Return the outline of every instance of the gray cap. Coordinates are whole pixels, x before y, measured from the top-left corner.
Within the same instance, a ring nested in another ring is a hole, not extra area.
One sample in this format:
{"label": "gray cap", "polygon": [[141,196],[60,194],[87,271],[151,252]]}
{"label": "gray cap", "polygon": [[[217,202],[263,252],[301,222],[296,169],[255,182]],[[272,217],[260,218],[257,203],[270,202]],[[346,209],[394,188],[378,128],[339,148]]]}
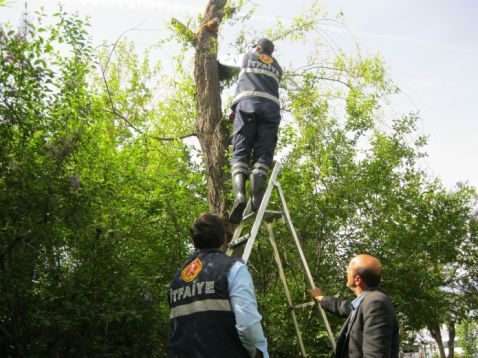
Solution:
{"label": "gray cap", "polygon": [[257,46],[257,45],[261,47],[264,53],[265,53],[269,55],[273,55],[272,54],[274,50],[274,45],[272,41],[266,38],[262,38],[258,40],[255,45]]}

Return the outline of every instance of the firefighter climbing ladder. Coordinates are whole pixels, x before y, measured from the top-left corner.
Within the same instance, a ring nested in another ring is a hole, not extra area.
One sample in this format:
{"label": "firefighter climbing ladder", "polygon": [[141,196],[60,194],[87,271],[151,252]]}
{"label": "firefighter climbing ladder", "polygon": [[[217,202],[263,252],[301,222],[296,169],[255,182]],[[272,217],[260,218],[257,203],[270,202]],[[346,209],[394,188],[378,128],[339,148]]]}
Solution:
{"label": "firefighter climbing ladder", "polygon": [[[302,337],[295,310],[309,306],[317,305],[324,323],[333,350],[335,351],[335,340],[325,313],[321,306],[313,302],[296,305],[293,304],[282,263],[277,246],[273,229],[273,218],[282,216],[287,223],[291,233],[309,283],[311,289],[315,286],[310,270],[294,227],[288,210],[283,192],[277,178],[281,168],[281,164],[277,161],[272,172],[260,206],[257,212],[251,212],[249,200],[242,219],[235,231],[227,251],[227,255],[241,257],[246,263],[248,260],[261,225],[263,221],[265,221],[274,257],[290,310],[300,349],[303,357],[307,357]],[[276,189],[279,195],[281,206],[281,211],[268,210],[269,202],[273,189]],[[246,221],[255,218],[255,219],[250,233],[241,237]]]}

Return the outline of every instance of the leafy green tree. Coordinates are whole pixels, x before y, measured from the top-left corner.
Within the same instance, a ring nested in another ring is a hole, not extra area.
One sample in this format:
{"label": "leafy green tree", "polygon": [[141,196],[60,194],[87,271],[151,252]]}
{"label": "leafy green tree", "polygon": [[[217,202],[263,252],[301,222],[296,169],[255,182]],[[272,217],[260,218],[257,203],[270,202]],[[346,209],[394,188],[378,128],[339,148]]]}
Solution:
{"label": "leafy green tree", "polygon": [[476,322],[465,320],[458,326],[457,331],[458,339],[460,346],[463,350],[465,357],[473,357],[478,355],[478,328]]}
{"label": "leafy green tree", "polygon": [[[43,13],[14,30],[4,23],[0,28],[0,355],[5,356],[161,356],[165,355],[168,319],[166,289],[179,264],[191,251],[187,230],[195,214],[208,209],[226,216],[228,203],[227,163],[230,130],[224,118],[226,103],[220,103],[232,90],[217,80],[217,48],[222,40],[215,30],[229,27],[237,33],[231,44],[242,50],[260,34],[247,25],[253,10],[248,1],[210,1],[202,18],[173,23],[179,42],[189,44],[176,53],[174,75],[152,61],[148,53],[139,56],[132,44],[119,39],[114,45],[92,50],[84,20],[61,10],[50,19]],[[431,182],[416,164],[423,156],[427,139],[416,135],[417,115],[413,113],[390,120],[383,115],[388,98],[399,90],[388,77],[380,56],[348,55],[332,47],[322,35],[320,23],[329,17],[316,3],[301,16],[261,32],[279,43],[314,44],[301,64],[286,69],[282,85],[284,117],[278,151],[284,161],[281,182],[297,230],[318,283],[327,293],[347,295],[343,273],[350,257],[361,251],[379,256],[384,264],[384,288],[390,293],[400,315],[403,329],[412,331],[427,328],[434,333],[441,324],[459,324],[476,309],[478,287],[476,197],[474,188],[463,185],[448,193],[437,180]],[[268,243],[260,238],[249,263],[254,279],[272,357],[300,355]],[[277,234],[294,303],[307,302],[304,273],[297,264],[288,230],[277,223]],[[331,350],[317,312],[305,309],[299,316],[308,353],[312,356],[328,356]],[[200,151],[183,138],[198,136]],[[343,322],[330,316],[333,329],[337,331]],[[190,47],[194,47],[196,58],[192,64]]]}
{"label": "leafy green tree", "polygon": [[[458,296],[449,293],[446,288],[450,283],[450,266],[460,266],[457,271],[472,269],[471,265],[460,259],[460,248],[473,235],[470,224],[475,194],[473,188],[463,187],[453,193],[447,193],[438,181],[432,182],[417,167],[417,161],[424,156],[425,138],[416,135],[417,115],[412,113],[387,122],[382,110],[389,96],[399,91],[386,74],[382,60],[378,56],[364,57],[360,52],[352,57],[334,49],[314,34],[321,32],[318,26],[327,16],[323,8],[315,4],[307,12],[288,23],[278,22],[275,27],[264,32],[269,37],[279,42],[302,40],[318,44],[306,57],[306,63],[296,68],[288,68],[283,82],[283,107],[287,123],[282,129],[279,146],[283,151],[285,167],[280,178],[285,191],[294,193],[291,202],[292,213],[298,213],[294,218],[313,266],[320,270],[319,282],[333,291],[344,293],[343,271],[349,258],[358,252],[368,252],[379,256],[385,264],[387,278],[384,284],[395,300],[406,327],[413,330],[427,327],[433,331],[452,316],[447,302]],[[258,249],[262,251],[248,263],[256,274],[259,297],[267,331],[271,333],[271,353],[279,356],[298,355],[296,344],[290,337],[293,333],[276,324],[287,319],[288,314],[284,308],[273,267],[269,250],[259,242]],[[219,88],[213,68],[218,46],[214,30],[208,29],[209,20],[219,19],[225,2],[209,2],[197,25],[196,42],[187,29],[180,27],[179,35],[196,45],[195,77],[198,94],[198,111],[204,113],[217,113],[218,101],[206,102],[200,100],[212,92],[216,99]],[[223,213],[222,197],[218,192],[226,192],[223,172],[210,170],[207,178],[216,184],[208,190],[210,208]],[[226,134],[217,117],[212,121],[200,116],[196,124],[218,129],[215,134],[209,133],[205,138],[223,138]],[[324,354],[328,349],[324,334],[314,332],[303,337],[310,343],[319,340],[312,354]],[[302,274],[289,272],[296,299],[305,299]],[[259,33],[243,30],[233,42],[241,50]],[[223,167],[225,151],[207,152]],[[240,20],[244,29],[249,29],[246,16]],[[302,323],[313,323],[309,314]],[[204,41],[199,49],[197,40],[202,36]],[[340,322],[334,321],[336,329]]]}
{"label": "leafy green tree", "polygon": [[181,142],[159,137],[174,131],[173,126],[165,127],[175,111],[174,99],[168,98],[150,108],[154,86],[148,87],[157,72],[146,57],[141,63],[129,45],[120,44],[113,57],[107,51],[97,56],[90,44],[83,20],[59,10],[52,25],[43,25],[45,15],[41,14],[32,22],[24,21],[18,32],[4,25],[0,33],[1,64],[0,81],[0,167],[0,218],[2,228],[0,236],[0,343],[2,356],[101,356],[108,355],[163,356],[167,332],[167,311],[165,297],[165,287],[174,273],[178,257],[188,253],[187,230],[192,213],[203,211],[207,206],[202,174],[194,159],[194,151]]}

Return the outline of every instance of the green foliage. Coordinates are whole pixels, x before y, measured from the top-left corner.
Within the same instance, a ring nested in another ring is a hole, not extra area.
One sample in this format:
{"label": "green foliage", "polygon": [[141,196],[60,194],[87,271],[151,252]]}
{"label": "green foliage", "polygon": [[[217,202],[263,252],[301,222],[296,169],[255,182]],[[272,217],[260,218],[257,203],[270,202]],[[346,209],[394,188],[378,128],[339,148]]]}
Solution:
{"label": "green foliage", "polygon": [[[412,330],[438,327],[449,320],[468,315],[476,298],[476,274],[468,281],[464,278],[476,271],[476,237],[474,211],[476,204],[475,189],[462,185],[453,192],[447,192],[438,181],[430,181],[415,165],[422,156],[426,137],[416,135],[417,114],[412,114],[394,119],[390,125],[386,124],[380,109],[387,101],[387,97],[399,91],[386,76],[383,64],[379,57],[363,58],[360,54],[352,59],[339,52],[333,56],[319,51],[308,59],[308,63],[299,70],[286,75],[284,87],[288,91],[283,107],[291,113],[293,120],[286,123],[281,133],[279,146],[286,154],[285,167],[281,175],[281,183],[285,192],[295,194],[288,197],[295,224],[301,235],[311,267],[316,267],[319,286],[329,293],[347,295],[344,283],[344,271],[349,259],[357,253],[364,252],[377,255],[384,264],[384,289],[390,293],[400,315],[403,329]],[[328,348],[327,342],[313,337],[307,332],[304,337],[312,349],[312,355],[323,354]],[[290,37],[297,25],[292,21],[290,27],[280,31]],[[332,324],[338,332],[339,325],[333,318]],[[272,345],[271,352],[279,354]]]}
{"label": "green foliage", "polygon": [[[147,55],[141,63],[130,45],[120,43],[113,58],[106,59],[107,53],[100,54],[98,61],[89,41],[83,20],[60,11],[53,25],[42,26],[45,17],[41,13],[33,23],[25,22],[20,32],[3,27],[0,33],[0,85],[2,89],[0,101],[0,282],[2,294],[0,300],[1,356],[124,356],[163,356],[168,324],[165,288],[178,266],[178,258],[188,254],[187,229],[193,213],[203,211],[205,207],[203,183],[190,149],[179,142],[158,142],[152,138],[157,135],[177,134],[174,129],[162,130],[168,115],[177,111],[170,98],[153,104],[155,68],[149,64]],[[156,128],[150,126],[159,111],[163,111]],[[99,77],[94,73],[99,62],[103,71]]]}
{"label": "green foliage", "polygon": [[[287,150],[286,167],[281,175],[284,191],[295,193],[290,199],[291,212],[296,213],[295,222],[301,234],[312,267],[318,267],[318,284],[330,293],[346,295],[343,274],[349,258],[362,251],[379,256],[384,264],[384,287],[391,295],[400,315],[403,328],[413,330],[429,327],[438,327],[450,318],[468,314],[472,305],[463,303],[463,295],[476,298],[476,277],[466,289],[462,282],[466,272],[473,272],[476,259],[476,235],[473,217],[476,195],[474,188],[461,186],[454,192],[448,192],[436,181],[431,183],[422,172],[416,169],[416,161],[423,156],[421,147],[427,142],[422,136],[411,142],[410,138],[416,131],[417,116],[413,114],[395,119],[385,131],[377,124],[377,111],[384,95],[395,91],[382,76],[366,76],[364,71],[354,71],[360,76],[339,81],[324,91],[323,75],[320,71],[315,74],[309,72],[302,77],[300,84],[289,84],[289,107],[296,121],[287,125],[282,133],[280,146]],[[335,118],[332,108],[348,115],[346,119]],[[325,343],[314,354],[326,350]],[[343,102],[335,100],[342,94]],[[463,255],[468,250],[474,252]]]}
{"label": "green foliage", "polygon": [[[175,74],[169,74],[158,64],[152,64],[148,52],[140,56],[128,41],[96,52],[91,47],[84,20],[59,11],[52,22],[42,13],[32,22],[25,22],[18,32],[4,25],[0,30],[0,330],[0,356],[164,356],[168,321],[165,288],[190,249],[187,229],[196,214],[207,209],[205,173],[197,148],[178,139],[194,134],[197,115],[196,92],[188,49],[181,49],[175,59]],[[302,16],[263,32],[277,41],[302,41],[316,44],[302,67],[287,70],[282,83],[284,117],[278,150],[283,156],[284,168],[280,179],[292,217],[318,285],[328,293],[346,295],[344,271],[350,257],[361,251],[377,255],[384,262],[384,288],[391,294],[405,330],[432,329],[449,320],[463,321],[476,307],[478,296],[476,190],[463,184],[447,192],[437,180],[431,182],[417,166],[427,139],[416,134],[419,117],[413,113],[389,120],[381,112],[389,96],[398,91],[387,75],[380,56],[347,55],[339,51],[331,51],[317,27],[327,14],[317,3]],[[250,262],[272,357],[298,357],[298,344],[264,229]],[[305,289],[307,280],[295,256],[288,229],[278,221],[275,227],[291,295],[295,304],[309,301]],[[329,356],[330,347],[317,311],[307,309],[297,312],[308,354],[315,357]],[[223,18],[227,24],[241,24],[251,18],[248,1],[229,1]],[[258,34],[241,31],[233,43],[244,50]],[[329,316],[333,330],[337,333],[343,321]],[[180,33],[183,42],[191,42],[191,31]],[[197,21],[187,20],[187,28],[197,28]]]}
{"label": "green foliage", "polygon": [[171,28],[177,35],[177,36],[181,41],[184,45],[186,45],[190,46],[195,44],[195,35],[193,31],[189,28],[190,24],[186,25],[182,23],[178,20],[173,18],[171,21]]}
{"label": "green foliage", "polygon": [[316,30],[321,19],[327,16],[327,13],[323,7],[316,1],[308,8],[304,8],[302,14],[293,19],[288,23],[284,23],[283,19],[277,18],[274,28],[269,29],[265,32],[266,36],[272,40],[283,40],[287,39],[295,41],[302,40],[312,31]]}
{"label": "green foliage", "polygon": [[460,324],[457,329],[457,333],[459,344],[463,351],[465,357],[473,357],[478,355],[478,325],[472,321],[466,320]]}

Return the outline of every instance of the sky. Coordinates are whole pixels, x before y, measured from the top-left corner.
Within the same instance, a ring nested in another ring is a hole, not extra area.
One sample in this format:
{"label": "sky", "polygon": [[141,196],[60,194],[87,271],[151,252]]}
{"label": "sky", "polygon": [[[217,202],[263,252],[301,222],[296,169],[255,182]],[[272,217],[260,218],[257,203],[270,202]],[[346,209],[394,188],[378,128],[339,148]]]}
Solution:
{"label": "sky", "polygon": [[[478,154],[478,112],[476,101],[478,90],[478,27],[476,20],[478,13],[478,0],[324,0],[318,2],[325,7],[332,18],[341,10],[347,28],[337,39],[340,45],[341,40],[348,43],[352,37],[366,54],[380,54],[393,81],[403,92],[394,102],[394,111],[405,114],[417,110],[420,114],[419,132],[430,137],[426,151],[429,155],[419,165],[432,177],[439,177],[446,188],[452,189],[457,182],[466,182],[478,188],[478,164],[475,158]],[[173,16],[179,19],[203,13],[208,0],[62,0],[64,8],[90,17],[93,41],[96,46],[106,41],[112,43],[124,32],[137,26],[142,30],[129,32],[127,36],[136,42],[139,49],[153,44],[166,33],[166,24]],[[253,19],[258,27],[273,25],[276,18],[287,19],[301,14],[303,8],[311,5],[313,0],[255,0],[257,9]],[[8,7],[0,8],[0,22],[7,20],[17,23],[24,8],[24,1],[7,0]],[[41,6],[49,13],[53,12],[58,1],[28,1],[28,7],[31,11]],[[278,55],[284,55],[285,49],[278,49]]]}

